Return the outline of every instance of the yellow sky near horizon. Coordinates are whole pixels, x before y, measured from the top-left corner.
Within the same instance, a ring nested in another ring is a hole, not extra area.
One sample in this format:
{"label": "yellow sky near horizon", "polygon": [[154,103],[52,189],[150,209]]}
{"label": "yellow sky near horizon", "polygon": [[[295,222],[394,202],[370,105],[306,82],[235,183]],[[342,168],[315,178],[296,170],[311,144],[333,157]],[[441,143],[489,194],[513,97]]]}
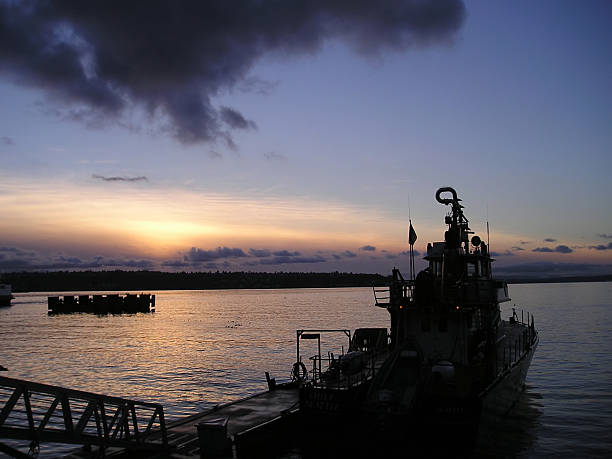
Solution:
{"label": "yellow sky near horizon", "polygon": [[[154,187],[149,184],[69,184],[60,181],[32,182],[9,179],[0,184],[0,202],[5,218],[0,226],[0,237],[6,244],[87,255],[134,256],[161,259],[179,256],[193,246],[207,250],[221,246],[242,248],[299,250],[307,252],[357,250],[365,244],[396,253],[407,249],[406,220],[387,215],[375,208],[330,201],[322,202],[305,198],[249,197],[216,193],[208,194],[183,189]],[[507,234],[493,226],[492,250],[499,252],[512,251],[514,260],[536,261],[546,254],[547,260],[609,262],[609,251],[592,250],[582,241],[559,241],[573,247],[574,253],[532,253],[533,248],[547,245],[534,240],[521,251],[511,249],[521,241],[530,239],[528,235]],[[440,209],[440,225],[414,222],[419,238],[415,247],[422,251],[428,241],[442,240],[444,227],[442,221],[444,210]],[[476,231],[486,241],[486,233]]]}

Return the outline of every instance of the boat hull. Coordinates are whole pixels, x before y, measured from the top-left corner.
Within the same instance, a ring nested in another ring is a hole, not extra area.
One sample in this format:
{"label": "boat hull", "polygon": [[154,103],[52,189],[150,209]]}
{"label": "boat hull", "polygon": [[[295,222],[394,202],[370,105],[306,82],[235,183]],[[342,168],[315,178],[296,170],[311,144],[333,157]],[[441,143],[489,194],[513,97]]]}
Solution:
{"label": "boat hull", "polygon": [[500,416],[504,416],[510,411],[517,401],[524,388],[527,373],[539,341],[537,335],[535,340],[523,357],[515,362],[488,386],[480,395],[482,406],[482,412],[487,415]]}

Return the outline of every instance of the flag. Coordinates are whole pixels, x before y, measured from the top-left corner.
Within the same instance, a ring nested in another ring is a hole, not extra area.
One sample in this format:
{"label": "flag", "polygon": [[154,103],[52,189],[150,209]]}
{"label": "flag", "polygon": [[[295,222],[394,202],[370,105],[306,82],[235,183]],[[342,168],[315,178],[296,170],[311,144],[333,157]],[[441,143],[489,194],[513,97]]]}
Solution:
{"label": "flag", "polygon": [[413,246],[417,239],[417,235],[412,225],[411,221],[410,220],[409,233],[409,244]]}

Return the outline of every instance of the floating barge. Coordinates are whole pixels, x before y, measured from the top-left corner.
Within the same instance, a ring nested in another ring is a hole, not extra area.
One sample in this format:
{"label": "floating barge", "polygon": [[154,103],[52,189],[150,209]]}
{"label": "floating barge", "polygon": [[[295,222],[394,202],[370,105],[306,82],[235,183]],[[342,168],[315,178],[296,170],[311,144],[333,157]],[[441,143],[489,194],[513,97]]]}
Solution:
{"label": "floating barge", "polygon": [[140,294],[134,294],[80,295],[48,296],[48,314],[52,315],[56,314],[75,313],[112,314],[119,314],[150,313],[155,312],[155,295],[142,293]]}

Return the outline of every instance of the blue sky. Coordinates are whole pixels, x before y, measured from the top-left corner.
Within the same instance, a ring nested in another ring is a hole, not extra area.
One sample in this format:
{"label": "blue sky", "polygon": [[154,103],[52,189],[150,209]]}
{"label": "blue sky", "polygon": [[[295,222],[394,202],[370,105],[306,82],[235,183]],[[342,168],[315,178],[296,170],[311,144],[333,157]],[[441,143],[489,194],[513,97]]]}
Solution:
{"label": "blue sky", "polygon": [[487,217],[492,228],[491,242],[500,272],[535,271],[574,273],[612,272],[612,220],[609,201],[612,140],[612,8],[609,2],[519,1],[465,1],[465,16],[459,26],[432,39],[354,50],[363,40],[361,26],[339,35],[332,29],[312,45],[265,49],[246,61],[240,75],[219,73],[218,86],[207,94],[221,117],[225,106],[235,111],[248,124],[231,132],[233,149],[223,136],[196,142],[178,141],[162,112],[152,116],[141,103],[127,104],[120,117],[99,111],[94,119],[75,116],[93,107],[63,96],[43,79],[32,78],[14,64],[14,56],[0,49],[0,199],[5,217],[0,224],[0,269],[80,269],[117,267],[177,270],[242,269],[251,270],[388,272],[393,265],[406,269],[408,208],[419,237],[416,248],[422,252],[427,241],[442,239],[445,209],[433,199],[438,186],[454,186],[463,200],[473,228],[482,235]]}

